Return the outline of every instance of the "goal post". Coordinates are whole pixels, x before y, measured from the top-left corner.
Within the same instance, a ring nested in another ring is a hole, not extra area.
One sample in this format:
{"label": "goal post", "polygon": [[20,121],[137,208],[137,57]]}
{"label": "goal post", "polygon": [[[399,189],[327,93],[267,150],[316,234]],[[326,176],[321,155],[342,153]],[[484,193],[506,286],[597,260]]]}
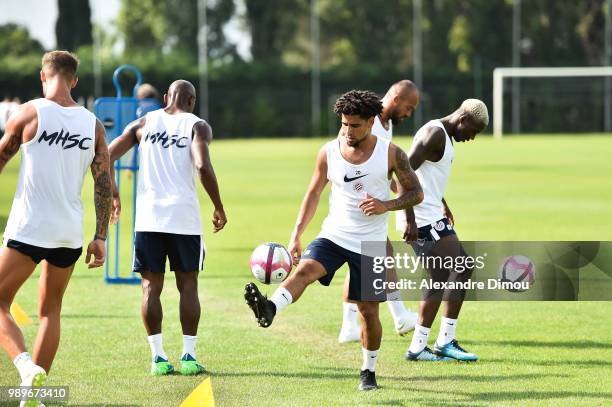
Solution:
{"label": "goal post", "polygon": [[610,115],[612,115],[612,66],[603,66],[599,67],[505,67],[495,68],[493,72],[493,134],[495,138],[500,139],[503,134],[503,100],[504,78],[525,78],[568,77],[609,77],[603,90],[605,99],[604,108],[605,110],[604,115],[607,127],[610,123]]}

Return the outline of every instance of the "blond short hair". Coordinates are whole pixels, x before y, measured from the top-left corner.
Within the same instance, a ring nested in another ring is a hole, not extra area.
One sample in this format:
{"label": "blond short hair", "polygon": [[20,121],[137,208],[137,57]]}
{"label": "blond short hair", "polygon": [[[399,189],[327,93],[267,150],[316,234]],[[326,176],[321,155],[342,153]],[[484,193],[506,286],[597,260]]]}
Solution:
{"label": "blond short hair", "polygon": [[477,99],[466,99],[461,105],[460,109],[469,116],[474,124],[482,129],[486,128],[489,122],[488,110],[485,104],[481,100]]}
{"label": "blond short hair", "polygon": [[58,74],[62,75],[65,79],[70,80],[74,79],[79,65],[79,60],[76,55],[68,51],[57,50],[45,53],[42,59],[42,69],[51,76]]}

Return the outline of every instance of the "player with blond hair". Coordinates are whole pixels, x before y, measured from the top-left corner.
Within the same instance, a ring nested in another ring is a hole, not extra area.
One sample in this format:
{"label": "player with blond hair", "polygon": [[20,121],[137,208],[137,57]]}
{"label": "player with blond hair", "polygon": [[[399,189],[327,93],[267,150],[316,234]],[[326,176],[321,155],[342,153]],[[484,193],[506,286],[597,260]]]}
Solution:
{"label": "player with blond hair", "polygon": [[[429,256],[454,257],[466,255],[454,230],[454,218],[444,198],[454,156],[454,142],[466,142],[472,140],[488,126],[489,119],[486,105],[478,99],[467,99],[452,114],[437,120],[431,120],[419,129],[414,138],[409,155],[410,165],[415,171],[425,194],[422,203],[404,210],[405,218],[398,218],[397,227],[404,232],[404,239],[411,243],[417,255]],[[406,359],[412,361],[425,360],[429,361],[458,360],[473,361],[479,359],[476,355],[461,348],[455,338],[458,318],[465,294],[465,290],[438,290],[432,289],[424,291],[419,311],[419,317],[410,346],[406,354]],[[436,281],[461,281],[470,277],[471,270],[460,272],[443,268],[427,270],[430,279]],[[442,302],[444,302],[444,310],[439,333],[433,351],[426,344],[433,321]],[[399,185],[400,194],[403,186]]]}

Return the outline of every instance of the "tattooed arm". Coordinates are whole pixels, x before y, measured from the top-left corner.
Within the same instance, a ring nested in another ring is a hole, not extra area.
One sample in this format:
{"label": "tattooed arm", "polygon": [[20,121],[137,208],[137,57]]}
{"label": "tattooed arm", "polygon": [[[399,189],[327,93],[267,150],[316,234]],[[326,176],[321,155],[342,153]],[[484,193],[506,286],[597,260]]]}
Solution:
{"label": "tattooed arm", "polygon": [[142,136],[142,130],[146,123],[146,119],[143,117],[132,122],[124,129],[123,133],[112,141],[108,148],[110,159],[110,173],[112,196],[112,210],[110,223],[114,224],[118,221],[121,211],[121,203],[118,189],[116,184],[115,169],[115,162],[119,159],[136,144],[139,143]]}
{"label": "tattooed arm", "polygon": [[29,103],[20,106],[17,112],[13,114],[7,122],[4,135],[0,140],[0,173],[8,162],[19,150],[22,142],[26,142],[35,136],[38,123],[36,109]]}
{"label": "tattooed arm", "polygon": [[411,167],[405,152],[395,145],[390,143],[389,150],[389,168],[390,176],[394,174],[397,179],[398,193],[398,198],[386,201],[381,201],[373,197],[367,195],[365,199],[358,204],[366,216],[377,215],[390,211],[405,209],[418,204],[423,200],[423,192],[417,177]]}
{"label": "tattooed arm", "polygon": [[[96,134],[95,153],[93,161],[91,165],[91,170],[94,181],[94,200],[96,216],[96,231],[94,237],[87,250],[86,261],[89,268],[98,267],[104,264],[106,255],[105,242],[107,236],[111,207],[111,199],[112,195],[111,190],[110,164],[108,148],[106,144],[104,126],[96,119]],[[94,258],[92,262],[89,261],[93,254]]]}

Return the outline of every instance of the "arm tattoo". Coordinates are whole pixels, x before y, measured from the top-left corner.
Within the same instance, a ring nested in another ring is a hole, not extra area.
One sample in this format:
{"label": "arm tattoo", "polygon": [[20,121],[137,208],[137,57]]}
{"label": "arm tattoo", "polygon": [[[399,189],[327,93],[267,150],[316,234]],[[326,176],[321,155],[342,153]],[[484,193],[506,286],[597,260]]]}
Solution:
{"label": "arm tattoo", "polygon": [[6,133],[0,142],[0,172],[7,163],[19,150],[21,143],[21,136],[17,134],[13,133],[13,134]]}
{"label": "arm tattoo", "polygon": [[423,192],[417,177],[410,165],[409,160],[405,152],[399,148],[396,148],[396,166],[394,170],[398,180],[398,192],[399,196],[396,199],[384,202],[387,208],[390,211],[394,210],[405,209],[419,204],[423,199]]}
{"label": "arm tattoo", "polygon": [[96,227],[95,238],[106,239],[110,217],[112,196],[111,189],[110,168],[108,151],[105,146],[101,151],[97,151],[91,166],[92,175],[94,180],[94,200],[96,216]]}

